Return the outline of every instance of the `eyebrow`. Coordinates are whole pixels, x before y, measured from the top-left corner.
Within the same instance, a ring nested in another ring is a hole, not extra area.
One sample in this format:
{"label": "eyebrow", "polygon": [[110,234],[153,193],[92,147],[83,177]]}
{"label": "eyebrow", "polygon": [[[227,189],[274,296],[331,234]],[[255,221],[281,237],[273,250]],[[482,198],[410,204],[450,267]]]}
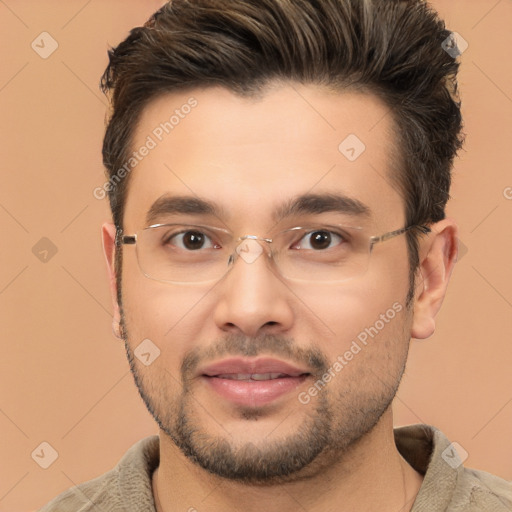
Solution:
{"label": "eyebrow", "polygon": [[[355,217],[362,217],[367,218],[371,216],[371,211],[369,207],[357,199],[340,194],[329,193],[323,194],[312,194],[308,193],[296,197],[289,200],[275,209],[272,215],[272,220],[276,223],[290,217],[310,214],[317,215],[322,213],[331,212],[346,214]],[[164,215],[176,214],[189,215],[206,215],[221,218],[228,218],[224,208],[212,201],[193,196],[175,196],[166,194],[155,201],[150,208],[146,216],[146,225],[151,225]]]}
{"label": "eyebrow", "polygon": [[276,209],[272,216],[274,222],[279,222],[289,217],[307,214],[320,214],[330,212],[346,214],[355,217],[362,217],[367,218],[371,216],[371,211],[369,207],[357,199],[340,194],[328,193],[324,194],[304,194],[291,199]]}
{"label": "eyebrow", "polygon": [[146,216],[146,223],[149,225],[153,224],[156,220],[165,215],[175,214],[194,215],[206,215],[220,217],[225,216],[225,211],[218,205],[211,201],[192,196],[174,196],[166,194],[157,199],[152,205]]}

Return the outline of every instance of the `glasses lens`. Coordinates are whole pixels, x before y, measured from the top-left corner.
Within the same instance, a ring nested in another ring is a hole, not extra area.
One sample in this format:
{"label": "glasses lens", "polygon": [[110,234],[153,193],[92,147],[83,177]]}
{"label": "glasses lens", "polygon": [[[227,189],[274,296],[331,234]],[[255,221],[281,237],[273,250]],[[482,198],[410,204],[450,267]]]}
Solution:
{"label": "glasses lens", "polygon": [[275,256],[276,263],[282,275],[289,279],[307,281],[341,281],[353,278],[365,273],[368,267],[370,251],[369,238],[361,229],[329,225],[330,226],[294,229],[286,231],[274,239],[277,249]]}
{"label": "glasses lens", "polygon": [[170,282],[200,282],[214,280],[220,278],[227,270],[231,244],[229,234],[220,229],[191,225],[173,224],[156,226],[145,229],[138,234],[137,243],[137,256],[141,270],[148,277],[156,280]]}

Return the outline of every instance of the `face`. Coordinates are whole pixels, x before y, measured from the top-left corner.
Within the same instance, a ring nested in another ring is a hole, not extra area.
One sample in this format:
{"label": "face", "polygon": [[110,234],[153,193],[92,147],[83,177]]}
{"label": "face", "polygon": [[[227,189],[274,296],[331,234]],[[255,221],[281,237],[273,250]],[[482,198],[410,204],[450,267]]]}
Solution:
{"label": "face", "polygon": [[[186,456],[216,475],[251,482],[298,478],[313,474],[330,460],[341,458],[354,443],[373,429],[388,410],[405,367],[413,314],[404,306],[409,286],[406,238],[401,235],[374,246],[366,271],[346,281],[306,279],[293,280],[282,277],[267,254],[267,242],[251,242],[252,260],[236,257],[225,275],[215,282],[165,283],[146,277],[139,267],[135,245],[123,245],[122,290],[122,324],[131,367],[142,398],[159,425]],[[164,96],[152,102],[145,110],[135,133],[133,148],[141,148],[150,138],[156,143],[131,172],[125,208],[124,234],[133,234],[153,224],[179,224],[211,226],[230,231],[235,239],[246,234],[271,238],[276,233],[298,226],[356,225],[364,235],[378,235],[404,227],[403,200],[392,185],[394,133],[386,107],[373,95],[351,92],[333,93],[317,87],[294,84],[271,88],[260,99],[243,99],[219,87]],[[184,251],[202,247],[212,251],[223,249],[214,236],[201,239],[177,237],[172,242]],[[346,210],[347,201],[325,201],[325,195],[345,197],[366,206],[366,214]],[[311,249],[313,240],[309,235],[284,250]],[[180,114],[168,134],[161,127],[177,108]],[[215,210],[204,208],[190,198],[214,204]],[[328,243],[328,250],[342,242],[334,236]],[[153,355],[140,360],[141,346]],[[349,134],[354,134],[365,146],[353,138],[340,147]],[[303,207],[285,209],[293,202]]]}

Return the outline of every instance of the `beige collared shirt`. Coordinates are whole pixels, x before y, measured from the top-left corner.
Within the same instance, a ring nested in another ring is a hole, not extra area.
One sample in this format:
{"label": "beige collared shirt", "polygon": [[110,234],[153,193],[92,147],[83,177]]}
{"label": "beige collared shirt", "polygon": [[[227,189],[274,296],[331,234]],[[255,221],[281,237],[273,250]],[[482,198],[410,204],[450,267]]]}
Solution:
{"label": "beige collared shirt", "polygon": [[[453,445],[439,430],[427,425],[413,425],[394,429],[395,441],[400,453],[414,469],[425,476],[411,512],[512,512],[512,483],[482,471],[465,468]],[[38,511],[42,512],[155,512],[154,498],[152,492],[152,475],[159,463],[159,437],[155,435],[140,440],[127,451],[115,468],[101,476],[65,491]]]}

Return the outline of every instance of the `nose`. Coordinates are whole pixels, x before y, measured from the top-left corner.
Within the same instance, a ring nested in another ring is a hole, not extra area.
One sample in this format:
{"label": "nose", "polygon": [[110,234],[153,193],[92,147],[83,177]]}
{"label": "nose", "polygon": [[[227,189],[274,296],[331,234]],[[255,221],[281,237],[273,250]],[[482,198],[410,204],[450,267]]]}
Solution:
{"label": "nose", "polygon": [[252,337],[262,333],[282,333],[290,329],[293,323],[294,314],[291,303],[293,295],[286,283],[277,273],[269,256],[269,250],[265,242],[248,238],[241,241],[232,257],[234,258],[231,269],[217,286],[218,299],[214,313],[214,320],[219,329],[226,331],[239,331],[247,336]]}

